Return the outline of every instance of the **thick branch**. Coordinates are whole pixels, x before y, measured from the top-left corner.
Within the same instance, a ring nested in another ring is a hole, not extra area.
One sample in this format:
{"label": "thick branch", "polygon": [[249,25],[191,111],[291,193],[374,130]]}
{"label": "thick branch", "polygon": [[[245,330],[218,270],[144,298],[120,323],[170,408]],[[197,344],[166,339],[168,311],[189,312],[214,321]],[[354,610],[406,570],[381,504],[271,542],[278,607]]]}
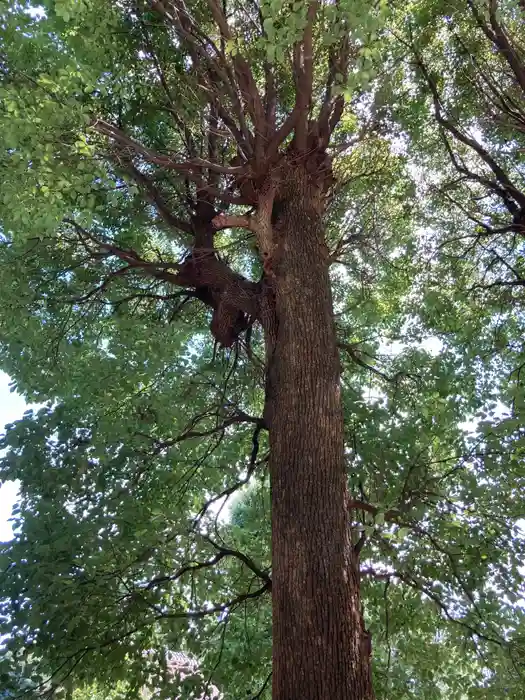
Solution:
{"label": "thick branch", "polygon": [[[173,0],[169,5],[161,0],[152,0],[152,7],[164,17],[176,31],[180,39],[188,49],[195,69],[201,78],[201,86],[209,103],[215,102],[224,103],[225,93],[230,99],[233,113],[239,124],[240,132],[233,126],[232,122],[228,123],[225,110],[224,114],[219,113],[236,139],[239,149],[247,155],[253,151],[254,138],[246,122],[243,105],[238,93],[246,93],[245,86],[239,85],[236,76],[236,70],[232,71],[231,66],[226,56],[215,44],[209,36],[203,34],[189,15],[183,1]],[[226,20],[218,16],[224,30],[229,37],[229,30]],[[252,87],[256,88],[253,78],[248,79],[249,93]],[[215,5],[213,9],[223,12]],[[241,69],[250,69],[245,65]]]}
{"label": "thick branch", "polygon": [[214,218],[212,222],[216,230],[223,230],[229,228],[244,228],[254,232],[255,222],[252,216],[248,214],[244,215],[230,215],[221,213]]}
{"label": "thick branch", "polygon": [[375,580],[389,580],[393,577],[395,577],[395,573],[379,572],[374,569],[370,568],[365,568],[360,570],[360,576],[363,578],[371,578]]}
{"label": "thick branch", "polygon": [[307,23],[304,30],[301,45],[297,47],[298,61],[294,61],[294,69],[296,73],[296,104],[298,115],[295,132],[294,145],[299,152],[304,152],[307,147],[308,125],[308,114],[312,97],[313,77],[313,27],[316,17],[319,4],[318,0],[310,0],[307,12]]}
{"label": "thick branch", "polygon": [[[494,173],[497,183],[487,180],[486,185],[497,191],[505,198],[501,192],[501,188],[518,203],[521,208],[525,208],[525,195],[516,188],[509,178],[506,173],[485,149],[476,141],[465,134],[454,124],[450,120],[443,116],[441,100],[435,84],[420,56],[415,52],[417,63],[430,89],[433,99],[435,117],[439,124],[453,135],[458,140],[476,152],[481,159],[490,169]],[[453,158],[453,161],[458,169],[474,179],[480,179],[480,177],[462,167]],[[502,187],[498,187],[497,182]]]}
{"label": "thick branch", "polygon": [[192,253],[181,263],[166,263],[145,261],[135,250],[121,248],[113,242],[104,241],[91,234],[73,220],[65,220],[76,232],[89,254],[95,258],[114,256],[119,258],[129,266],[145,275],[182,287],[194,289],[194,295],[213,309],[211,331],[218,342],[225,347],[230,347],[242,332],[249,328],[258,317],[259,309],[259,286],[236,273],[222,260],[217,255],[213,245],[213,228],[211,222],[205,223],[201,221],[194,223],[196,242],[211,240],[212,247],[200,247],[196,244]]}
{"label": "thick branch", "polygon": [[336,75],[340,74],[344,83],[348,77],[348,69],[350,54],[349,34],[345,33],[339,44],[336,48],[330,50],[328,61],[329,65],[326,83],[324,100],[319,113],[318,124],[319,137],[321,142],[322,147],[327,147],[332,133],[340,120],[344,106],[344,97],[341,95],[334,97],[333,93]]}
{"label": "thick branch", "polygon": [[296,104],[290,113],[285,119],[281,126],[276,131],[268,146],[267,153],[269,160],[272,161],[277,155],[279,147],[293,131],[297,124],[301,115],[301,112],[299,108]]}
{"label": "thick branch", "polygon": [[[371,514],[374,516],[380,512],[379,508],[363,501],[351,500],[348,504],[349,510],[358,510],[366,512]],[[403,515],[402,511],[394,508],[383,513],[384,517],[386,521],[397,521],[397,519]]]}
{"label": "thick branch", "polygon": [[[117,127],[102,120],[98,119],[93,122],[93,128],[100,133],[107,136],[120,145],[131,151],[141,155],[149,162],[172,170],[177,170],[186,173],[195,179],[194,171],[209,170],[218,173],[239,176],[247,172],[246,166],[226,166],[211,162],[201,158],[194,158],[184,162],[177,162],[170,157],[156,152],[144,146],[128,136]],[[197,181],[202,180],[199,174]]]}
{"label": "thick branch", "polygon": [[222,229],[232,227],[240,227],[245,228],[254,232],[257,240],[257,244],[263,258],[268,259],[272,256],[274,244],[273,237],[273,230],[271,221],[273,205],[275,194],[275,186],[271,178],[268,178],[265,184],[260,187],[257,205],[255,212],[250,214],[240,215],[231,215],[221,214],[215,217],[212,222],[216,229]]}
{"label": "thick branch", "polygon": [[[262,143],[261,138],[264,128],[264,107],[255,81],[251,70],[248,63],[240,53],[236,52],[232,57],[236,77],[241,90],[242,95],[246,99],[249,112],[254,124],[255,140],[255,150],[256,160],[262,160]],[[233,39],[232,34],[227,22],[223,9],[217,0],[208,0],[208,6],[223,38],[228,41]]]}
{"label": "thick branch", "polygon": [[468,4],[480,28],[487,37],[505,58],[513,72],[520,87],[525,95],[525,67],[519,55],[511,44],[506,33],[498,21],[497,16],[498,4],[497,0],[489,0],[489,14],[490,28],[479,12],[473,0],[468,0]]}
{"label": "thick branch", "polygon": [[139,188],[148,202],[153,206],[164,223],[169,227],[183,232],[187,234],[192,234],[193,230],[191,224],[176,217],[170,210],[169,206],[160,193],[156,188],[151,180],[138,170],[130,160],[124,166],[126,171],[139,186]]}

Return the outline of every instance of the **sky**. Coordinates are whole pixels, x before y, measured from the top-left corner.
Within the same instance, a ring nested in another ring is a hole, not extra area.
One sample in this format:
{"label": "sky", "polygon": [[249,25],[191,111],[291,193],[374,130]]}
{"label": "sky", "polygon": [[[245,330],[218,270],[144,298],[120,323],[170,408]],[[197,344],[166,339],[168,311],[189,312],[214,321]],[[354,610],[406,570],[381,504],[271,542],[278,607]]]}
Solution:
{"label": "sky", "polygon": [[[27,406],[23,398],[17,394],[9,392],[9,386],[10,378],[4,373],[0,371],[0,434],[3,433],[3,429],[6,424],[21,418]],[[15,482],[6,482],[0,486],[0,542],[10,539],[12,535],[11,525],[8,521],[11,515],[11,510],[16,500],[17,494],[17,487]]]}

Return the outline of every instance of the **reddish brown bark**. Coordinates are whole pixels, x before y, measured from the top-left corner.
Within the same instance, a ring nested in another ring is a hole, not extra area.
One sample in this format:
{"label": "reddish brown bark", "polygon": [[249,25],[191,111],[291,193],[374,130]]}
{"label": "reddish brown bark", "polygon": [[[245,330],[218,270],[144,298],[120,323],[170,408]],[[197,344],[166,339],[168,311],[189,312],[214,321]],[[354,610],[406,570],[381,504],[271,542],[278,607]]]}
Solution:
{"label": "reddish brown bark", "polygon": [[[153,3],[185,40],[211,97],[212,121],[218,116],[230,127],[222,91],[229,95],[239,128],[232,126],[239,155],[227,164],[204,161],[190,149],[189,158],[182,161],[157,153],[135,141],[113,125],[98,121],[97,129],[111,138],[117,150],[117,163],[123,162],[165,224],[177,227],[194,238],[186,260],[170,266],[151,263],[132,252],[98,241],[105,255],[119,256],[130,268],[185,288],[213,310],[210,329],[217,343],[230,347],[256,320],[263,325],[266,341],[266,395],[264,421],[270,433],[272,504],[273,700],[373,700],[370,672],[370,640],[363,627],[360,604],[358,556],[351,544],[344,453],[340,376],[328,272],[329,257],[324,238],[323,219],[326,193],[333,183],[330,159],[325,149],[342,112],[342,100],[333,96],[331,87],[335,74],[347,72],[346,42],[331,56],[326,95],[318,123],[309,119],[312,78],[311,31],[317,3],[312,0],[303,42],[293,55],[298,88],[296,104],[279,128],[275,128],[275,95],[267,75],[268,92],[262,101],[245,61],[235,58],[231,67],[224,55],[212,60],[192,38],[192,20],[186,13],[167,15],[163,3]],[[253,231],[265,273],[258,283],[244,278],[224,263],[214,245],[214,231],[227,226],[244,226]],[[146,162],[185,174],[187,189],[195,182],[195,197],[188,196],[192,211],[190,222],[174,220],[154,182],[133,165],[121,149],[129,149]],[[216,202],[253,204],[252,212],[224,212]],[[214,16],[223,38],[228,39],[228,27],[218,4],[212,3]],[[255,131],[250,133],[238,97],[239,91],[246,96],[246,106]],[[263,149],[262,134],[267,134],[267,146]],[[210,147],[210,160],[218,154]]]}
{"label": "reddish brown bark", "polygon": [[272,499],[273,700],[370,700],[373,696],[370,677],[369,648],[363,628],[360,606],[358,563],[350,541],[348,503],[343,447],[343,421],[340,391],[340,373],[333,319],[328,267],[328,252],[324,240],[322,220],[323,202],[319,184],[299,165],[292,170],[275,204],[274,236],[278,247],[271,284],[275,294],[275,330],[268,333],[269,378],[266,417],[270,428]]}
{"label": "reddish brown bark", "polygon": [[[165,26],[167,39],[175,32],[177,52],[184,51],[191,64],[190,92],[201,91],[197,104],[202,111],[200,139],[185,122],[162,60],[138,8],[145,44],[180,135],[158,152],[153,144],[136,140],[124,127],[99,118],[92,121],[94,131],[109,138],[113,163],[133,179],[164,225],[183,234],[189,250],[184,260],[171,264],[146,260],[138,251],[121,248],[115,242],[87,232],[73,220],[69,222],[86,252],[96,259],[118,257],[124,265],[101,283],[101,292],[117,274],[140,274],[184,288],[189,298],[198,298],[211,309],[211,334],[221,346],[232,346],[255,321],[262,323],[266,341],[266,396],[264,422],[270,433],[272,498],[273,692],[273,700],[371,700],[370,641],[363,628],[360,606],[358,556],[351,544],[344,455],[340,379],[323,224],[326,191],[333,183],[331,161],[325,152],[342,114],[345,99],[333,89],[337,81],[344,83],[353,54],[346,34],[319,55],[320,75],[314,77],[314,45],[321,2],[308,0],[303,34],[294,44],[289,68],[296,90],[294,106],[281,102],[272,64],[263,64],[264,92],[260,92],[260,69],[254,70],[239,48],[228,52],[224,48],[242,29],[224,3],[212,0],[205,2],[215,26],[208,37],[204,32],[209,23],[195,17],[181,0],[147,2],[154,13],[153,27]],[[248,280],[229,267],[213,244],[218,227],[245,226],[253,232],[264,271],[261,281]],[[166,191],[175,177],[183,187],[190,217],[182,220],[171,211]],[[318,103],[319,79],[325,82],[324,98]],[[248,205],[250,211],[229,210],[230,205]],[[176,69],[176,87],[186,82]],[[158,177],[166,170],[171,177]]]}
{"label": "reddish brown bark", "polygon": [[[313,148],[309,157],[290,150],[269,186],[260,185],[259,209],[253,219],[266,273],[260,282],[249,281],[229,268],[214,249],[214,233],[225,217],[218,217],[214,207],[203,200],[186,228],[193,233],[193,248],[184,261],[171,265],[150,263],[137,253],[97,239],[74,222],[70,222],[85,247],[99,246],[98,255],[116,255],[132,269],[182,287],[212,308],[211,333],[220,344],[229,346],[257,319],[265,330],[267,383],[264,422],[270,433],[272,504],[273,700],[374,700],[370,674],[370,640],[363,627],[360,604],[358,555],[351,544],[349,502],[346,483],[339,361],[334,325],[329,274],[329,255],[322,227],[326,192],[332,181],[330,162],[322,148],[315,156]],[[269,245],[266,259],[262,245]]]}

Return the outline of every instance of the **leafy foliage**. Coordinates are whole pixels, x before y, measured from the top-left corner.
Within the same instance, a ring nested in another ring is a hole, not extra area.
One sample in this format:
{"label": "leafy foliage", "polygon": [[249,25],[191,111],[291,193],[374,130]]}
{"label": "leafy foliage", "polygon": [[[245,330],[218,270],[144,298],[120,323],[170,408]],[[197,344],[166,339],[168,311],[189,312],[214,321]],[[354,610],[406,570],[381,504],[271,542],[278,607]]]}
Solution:
{"label": "leafy foliage", "polygon": [[[227,698],[270,697],[271,641],[268,447],[264,423],[264,338],[244,307],[228,348],[216,348],[217,284],[199,287],[184,266],[193,252],[200,206],[233,217],[247,213],[234,161],[241,148],[262,148],[255,131],[257,106],[226,90],[225,66],[241,80],[247,63],[258,90],[273,84],[276,132],[286,124],[298,97],[292,51],[309,24],[307,2],[228,2],[229,39],[218,25],[215,2],[188,2],[198,37],[211,37],[225,61],[214,68],[226,101],[211,109],[204,74],[195,62],[214,63],[170,25],[169,10],[184,4],[59,0],[38,7],[12,2],[0,4],[1,274],[0,342],[3,367],[26,398],[43,406],[5,429],[0,478],[21,480],[21,500],[14,513],[16,538],[2,547],[2,633],[8,634],[0,674],[2,686],[37,696],[74,692],[75,699],[137,697],[146,684],[158,688],[158,697],[200,697],[212,682]],[[360,551],[364,612],[372,640],[376,697],[474,700],[522,697],[525,656],[523,494],[525,480],[523,418],[523,238],[525,227],[523,10],[520,2],[405,3],[320,2],[312,27],[315,60],[310,97],[317,118],[325,101],[341,112],[329,145],[336,177],[326,218],[335,319],[341,354],[347,467],[353,508],[352,535]],[[256,291],[263,261],[253,236],[233,225],[214,232],[213,250],[248,296]],[[201,680],[174,691],[161,661],[165,648],[185,650],[199,657]],[[334,49],[343,41],[352,63],[334,71]],[[291,130],[276,147],[290,143]],[[221,168],[208,167],[212,155]]]}

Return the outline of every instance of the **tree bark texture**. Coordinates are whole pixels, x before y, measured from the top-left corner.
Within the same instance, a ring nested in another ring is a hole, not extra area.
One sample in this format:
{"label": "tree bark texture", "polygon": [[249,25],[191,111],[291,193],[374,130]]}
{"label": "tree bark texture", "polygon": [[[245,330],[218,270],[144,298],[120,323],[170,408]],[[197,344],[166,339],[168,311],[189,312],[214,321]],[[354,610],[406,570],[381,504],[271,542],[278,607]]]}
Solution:
{"label": "tree bark texture", "polygon": [[270,432],[272,501],[273,696],[274,700],[371,700],[373,696],[370,675],[370,644],[363,626],[360,603],[358,561],[351,544],[344,453],[339,360],[336,343],[328,268],[328,254],[323,231],[323,197],[314,175],[297,166],[280,189],[274,205],[274,241],[276,246],[271,283],[274,295],[275,328],[267,330],[268,373],[266,418]]}
{"label": "tree bark texture", "polygon": [[[186,156],[158,152],[131,137],[118,125],[97,117],[91,128],[111,140],[114,163],[137,183],[163,223],[193,238],[185,259],[172,265],[146,260],[138,252],[94,236],[73,221],[69,222],[84,247],[97,258],[118,256],[127,270],[184,288],[188,298],[197,298],[212,310],[210,331],[219,345],[230,348],[257,322],[263,325],[266,343],[266,392],[264,422],[270,433],[272,502],[273,700],[371,700],[370,643],[363,626],[360,604],[358,554],[352,549],[345,468],[339,362],[335,335],[323,220],[326,197],[334,180],[327,147],[343,113],[344,99],[332,87],[347,78],[353,54],[347,33],[322,52],[320,71],[314,70],[315,38],[323,3],[309,0],[301,38],[295,40],[290,67],[296,93],[293,107],[282,101],[270,64],[265,61],[263,76],[240,51],[225,51],[223,47],[235,39],[244,26],[219,0],[207,0],[199,14],[216,24],[209,34],[182,1],[146,3],[167,29],[166,39],[177,36],[177,51],[185,52],[192,62],[191,90],[198,92],[202,113],[202,132],[195,136],[172,98],[162,63],[148,47],[181,137],[174,138],[174,148]],[[254,234],[264,273],[259,281],[248,280],[229,267],[215,246],[214,232],[227,227],[245,227]],[[171,175],[183,178],[191,221],[181,220],[171,211],[164,189],[171,189]],[[325,98],[316,105],[320,78],[325,84]],[[249,211],[229,211],[230,205],[249,207]],[[170,178],[155,177],[164,169]]]}
{"label": "tree bark texture", "polygon": [[[136,251],[120,248],[106,241],[94,239],[93,253],[119,257],[129,268],[180,287],[212,309],[211,331],[218,344],[229,347],[257,321],[263,325],[266,343],[266,392],[264,422],[270,433],[270,464],[272,502],[273,700],[374,700],[370,674],[370,639],[363,626],[360,603],[358,554],[351,545],[349,503],[345,467],[339,359],[336,342],[329,275],[329,258],[322,225],[326,194],[332,180],[331,165],[324,151],[292,153],[290,149],[272,173],[254,184],[258,208],[250,222],[246,214],[239,218],[254,228],[265,274],[259,282],[250,281],[229,268],[214,248],[215,229],[238,224],[239,216],[219,215],[205,197],[199,197],[199,206],[187,227],[193,234],[193,247],[183,262],[168,267],[144,260]],[[69,223],[85,247],[94,237],[73,221]]]}

